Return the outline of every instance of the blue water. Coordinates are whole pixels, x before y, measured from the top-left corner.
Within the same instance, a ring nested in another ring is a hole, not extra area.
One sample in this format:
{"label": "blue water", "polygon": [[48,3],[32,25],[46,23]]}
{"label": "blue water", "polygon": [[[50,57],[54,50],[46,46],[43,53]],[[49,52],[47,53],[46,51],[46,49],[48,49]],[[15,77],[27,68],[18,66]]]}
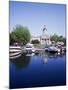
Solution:
{"label": "blue water", "polygon": [[66,55],[58,55],[60,56],[54,55],[35,55],[31,56],[21,55],[19,58],[13,59],[10,60],[10,86],[11,90],[13,88],[20,88],[35,87],[50,86],[65,85],[66,85]]}

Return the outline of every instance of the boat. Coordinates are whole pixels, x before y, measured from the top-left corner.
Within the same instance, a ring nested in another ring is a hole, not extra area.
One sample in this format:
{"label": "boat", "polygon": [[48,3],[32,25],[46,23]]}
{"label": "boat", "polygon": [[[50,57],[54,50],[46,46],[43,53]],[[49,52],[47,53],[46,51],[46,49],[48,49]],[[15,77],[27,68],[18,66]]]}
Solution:
{"label": "boat", "polygon": [[58,47],[59,50],[60,48],[60,53],[65,53],[66,51],[66,47],[61,45],[56,46]]}
{"label": "boat", "polygon": [[9,48],[9,52],[12,53],[17,52],[21,52],[22,50],[20,46],[10,46]]}
{"label": "boat", "polygon": [[9,49],[9,57],[17,56],[21,54],[22,53],[22,49],[21,46],[10,46]]}
{"label": "boat", "polygon": [[27,43],[29,44],[26,44],[25,48],[24,48],[27,53],[34,53],[35,52],[35,48],[34,48],[33,44]]}
{"label": "boat", "polygon": [[20,52],[22,50],[20,46],[11,46],[10,45],[9,50],[10,53],[15,52]]}
{"label": "boat", "polygon": [[60,49],[55,46],[49,46],[48,48],[48,52],[55,53],[60,52]]}

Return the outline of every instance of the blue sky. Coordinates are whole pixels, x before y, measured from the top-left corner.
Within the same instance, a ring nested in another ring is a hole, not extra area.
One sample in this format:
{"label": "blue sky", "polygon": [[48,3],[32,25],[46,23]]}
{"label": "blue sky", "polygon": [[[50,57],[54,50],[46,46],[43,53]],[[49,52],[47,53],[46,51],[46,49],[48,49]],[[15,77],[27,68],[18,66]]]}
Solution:
{"label": "blue sky", "polygon": [[49,34],[51,35],[55,33],[59,35],[61,35],[65,36],[65,26],[66,26],[65,24],[66,20],[65,22],[66,18],[65,20],[66,16],[66,5],[62,4],[54,4],[40,3],[24,2],[12,1],[11,0],[9,4],[10,4],[9,10],[10,16],[10,33],[13,29],[13,27],[17,26],[15,25],[20,25],[28,27],[28,28],[30,31],[32,35],[41,35],[42,33],[42,29],[45,24],[47,28]]}

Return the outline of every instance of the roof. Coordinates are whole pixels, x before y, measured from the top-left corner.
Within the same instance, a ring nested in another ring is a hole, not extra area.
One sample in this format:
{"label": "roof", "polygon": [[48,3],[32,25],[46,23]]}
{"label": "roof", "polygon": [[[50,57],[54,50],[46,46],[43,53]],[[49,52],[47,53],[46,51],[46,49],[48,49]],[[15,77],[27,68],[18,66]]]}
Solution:
{"label": "roof", "polygon": [[26,46],[31,46],[32,48],[33,44],[29,43],[27,43]]}

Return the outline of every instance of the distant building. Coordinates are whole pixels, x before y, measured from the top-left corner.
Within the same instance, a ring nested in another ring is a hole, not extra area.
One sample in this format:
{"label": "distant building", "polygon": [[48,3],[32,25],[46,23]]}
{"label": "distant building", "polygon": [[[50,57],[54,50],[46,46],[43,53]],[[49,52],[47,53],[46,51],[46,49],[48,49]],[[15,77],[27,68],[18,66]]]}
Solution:
{"label": "distant building", "polygon": [[47,30],[46,26],[44,24],[44,26],[41,37],[41,44],[50,45],[51,44],[50,37]]}
{"label": "distant building", "polygon": [[42,30],[42,35],[38,36],[32,36],[30,41],[35,40],[39,40],[42,45],[50,45],[51,44],[50,37],[47,30],[45,24],[44,27]]}

